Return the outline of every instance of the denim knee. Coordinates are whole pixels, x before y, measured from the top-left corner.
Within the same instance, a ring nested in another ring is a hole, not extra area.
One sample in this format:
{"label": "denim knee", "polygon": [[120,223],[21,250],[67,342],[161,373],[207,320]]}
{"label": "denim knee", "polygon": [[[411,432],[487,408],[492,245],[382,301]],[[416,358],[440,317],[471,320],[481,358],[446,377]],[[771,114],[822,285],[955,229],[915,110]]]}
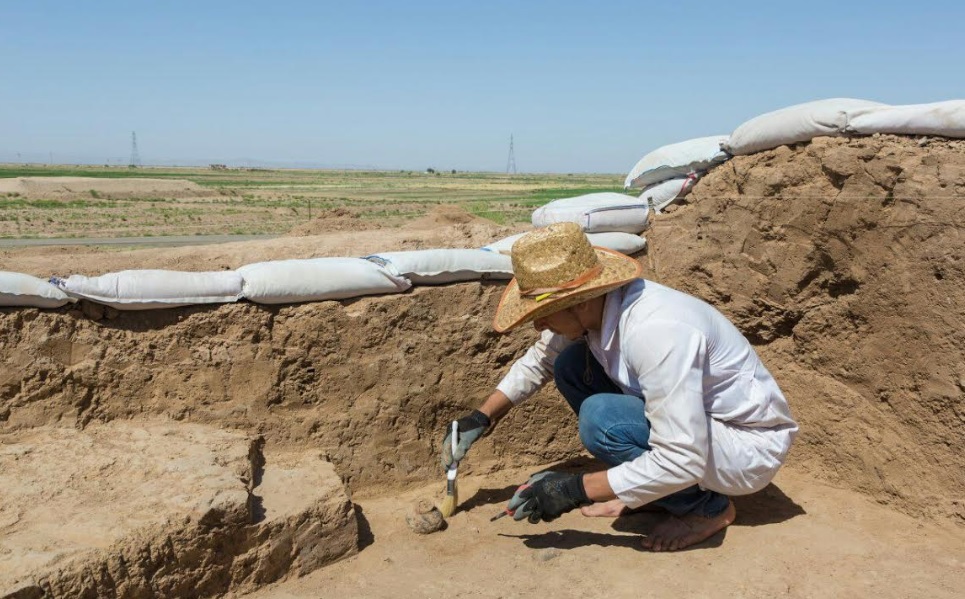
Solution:
{"label": "denim knee", "polygon": [[636,458],[649,448],[649,427],[645,418],[643,401],[639,398],[626,395],[607,393],[600,393],[588,397],[581,406],[579,418],[579,433],[582,444],[593,455],[608,465],[613,466]]}
{"label": "denim knee", "polygon": [[606,424],[602,418],[605,407],[600,395],[593,395],[584,400],[581,410],[578,425],[580,439],[585,448],[595,456],[604,449],[602,441],[606,431]]}

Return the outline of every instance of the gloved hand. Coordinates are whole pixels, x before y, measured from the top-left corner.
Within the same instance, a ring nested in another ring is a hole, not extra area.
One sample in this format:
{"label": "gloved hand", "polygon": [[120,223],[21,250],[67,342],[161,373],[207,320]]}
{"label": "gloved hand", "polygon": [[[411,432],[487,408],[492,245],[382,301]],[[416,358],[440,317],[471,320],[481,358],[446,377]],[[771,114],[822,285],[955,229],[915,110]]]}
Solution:
{"label": "gloved hand", "polygon": [[474,410],[471,414],[458,420],[458,434],[456,450],[453,455],[451,437],[452,432],[451,421],[447,427],[447,433],[443,442],[441,456],[441,462],[443,469],[448,469],[453,462],[462,460],[465,456],[471,445],[483,435],[491,424],[490,418],[478,410]]}
{"label": "gloved hand", "polygon": [[593,504],[586,494],[583,483],[583,475],[578,473],[562,473],[549,471],[533,475],[524,485],[520,486],[508,503],[507,512],[512,514],[515,521],[526,519],[531,523],[536,523],[541,520],[549,522],[578,507]]}

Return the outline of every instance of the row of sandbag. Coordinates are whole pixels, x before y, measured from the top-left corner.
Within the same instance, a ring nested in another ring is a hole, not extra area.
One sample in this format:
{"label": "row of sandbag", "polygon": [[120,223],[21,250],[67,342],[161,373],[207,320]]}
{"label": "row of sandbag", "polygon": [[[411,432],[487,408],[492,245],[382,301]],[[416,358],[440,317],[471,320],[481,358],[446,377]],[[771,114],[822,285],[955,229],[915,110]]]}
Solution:
{"label": "row of sandbag", "polygon": [[532,224],[536,227],[543,227],[556,222],[578,222],[586,232],[619,232],[640,233],[647,228],[651,206],[658,213],[671,202],[686,195],[697,180],[711,168],[732,156],[721,148],[728,136],[712,136],[664,146],[648,154],[637,163],[626,180],[625,189],[643,188],[639,196],[611,192],[595,193],[554,200],[536,209],[532,215]]}
{"label": "row of sandbag", "polygon": [[[413,285],[435,285],[483,279],[508,279],[512,277],[512,264],[509,254],[512,244],[520,235],[513,235],[480,249],[436,249],[380,253],[362,258],[321,258],[268,261],[243,266],[234,271],[190,272],[159,270],[131,270],[109,273],[93,277],[74,275],[44,280],[27,274],[0,271],[0,306],[27,306],[54,309],[81,298],[123,310],[142,310],[200,304],[229,303],[243,299],[262,304],[281,304],[343,299],[367,295],[403,292]],[[591,243],[628,254],[638,253],[645,245],[645,240],[631,233],[589,234]]]}
{"label": "row of sandbag", "polygon": [[661,147],[647,154],[636,163],[625,179],[624,189],[641,189],[637,203],[652,204],[657,212],[675,200],[685,196],[699,178],[712,168],[733,156],[751,154],[785,145],[809,141],[816,137],[826,136],[886,134],[939,136],[953,138],[965,138],[965,99],[933,103],[893,106],[871,101],[846,98],[834,98],[798,104],[754,117],[737,127],[731,134],[697,138]]}

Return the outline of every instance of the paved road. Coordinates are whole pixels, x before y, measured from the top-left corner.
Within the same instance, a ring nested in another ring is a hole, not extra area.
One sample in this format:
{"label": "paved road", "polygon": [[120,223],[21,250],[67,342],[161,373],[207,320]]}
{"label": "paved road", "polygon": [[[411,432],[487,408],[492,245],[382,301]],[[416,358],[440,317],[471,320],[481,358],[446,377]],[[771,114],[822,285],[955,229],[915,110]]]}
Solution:
{"label": "paved road", "polygon": [[55,246],[94,246],[98,245],[129,246],[165,247],[186,246],[269,239],[277,238],[279,235],[207,235],[203,236],[134,237],[108,238],[61,238],[39,239],[0,239],[0,248]]}

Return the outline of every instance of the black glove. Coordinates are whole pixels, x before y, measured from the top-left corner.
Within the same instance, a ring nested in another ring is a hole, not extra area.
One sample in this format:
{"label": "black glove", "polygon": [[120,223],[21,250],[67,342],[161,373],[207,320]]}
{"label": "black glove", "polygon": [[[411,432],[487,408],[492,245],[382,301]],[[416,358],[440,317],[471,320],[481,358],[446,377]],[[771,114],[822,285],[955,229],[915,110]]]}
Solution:
{"label": "black glove", "polygon": [[474,410],[471,414],[458,420],[458,430],[456,451],[453,455],[451,437],[452,432],[451,421],[447,427],[447,433],[443,442],[441,456],[442,469],[448,469],[453,462],[458,462],[464,458],[471,445],[483,435],[491,424],[490,418],[478,410]]}
{"label": "black glove", "polygon": [[542,472],[531,477],[527,483],[519,487],[507,506],[507,511],[513,515],[515,521],[526,519],[531,523],[536,523],[541,520],[549,522],[578,507],[592,504],[585,491],[582,474],[550,472]]}

